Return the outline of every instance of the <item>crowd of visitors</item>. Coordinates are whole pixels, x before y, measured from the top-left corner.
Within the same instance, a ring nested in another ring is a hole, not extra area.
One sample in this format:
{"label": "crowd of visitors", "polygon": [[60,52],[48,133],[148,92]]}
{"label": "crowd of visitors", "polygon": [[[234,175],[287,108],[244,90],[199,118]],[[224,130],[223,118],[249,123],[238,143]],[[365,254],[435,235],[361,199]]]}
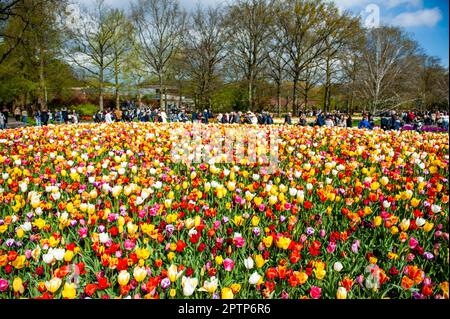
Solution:
{"label": "crowd of visitors", "polygon": [[420,130],[424,127],[428,126],[432,126],[446,130],[448,130],[449,126],[449,116],[448,112],[433,112],[429,111],[423,112],[415,112],[411,111],[407,112],[405,111],[397,114],[397,111],[391,111],[381,115],[381,128],[390,130],[407,129]]}
{"label": "crowd of visitors", "polygon": [[[159,109],[154,109],[148,106],[136,107],[129,102],[120,109],[109,109],[105,111],[96,113],[93,117],[93,121],[97,123],[110,123],[123,121],[158,122],[164,123],[173,122],[188,122],[208,124],[213,118],[215,123],[230,124],[274,124],[273,114],[266,111],[255,113],[251,111],[245,112],[234,112],[220,113],[214,116],[210,110],[194,111],[188,113],[184,107],[179,109],[172,105],[168,107],[169,112]],[[398,113],[394,110],[377,114],[380,119],[380,128],[386,130],[399,130],[410,129],[419,130],[427,126],[433,126],[442,130],[448,130],[449,124],[449,112],[433,112],[429,111],[423,112],[405,111]],[[336,111],[332,112],[314,111],[301,111],[295,123],[291,113],[285,113],[284,118],[284,125],[298,125],[302,126],[313,125],[331,127],[354,127],[354,122],[351,114],[347,114]],[[69,111],[66,107],[52,111],[45,109],[32,114],[37,126],[50,124],[79,123],[79,115],[74,111]],[[362,117],[356,126],[360,129],[374,129],[374,114],[363,112]],[[28,111],[16,107],[13,111],[16,122],[22,122],[26,124],[28,120]],[[5,107],[0,114],[0,130],[7,127],[9,111]],[[314,120],[308,122],[308,117]]]}

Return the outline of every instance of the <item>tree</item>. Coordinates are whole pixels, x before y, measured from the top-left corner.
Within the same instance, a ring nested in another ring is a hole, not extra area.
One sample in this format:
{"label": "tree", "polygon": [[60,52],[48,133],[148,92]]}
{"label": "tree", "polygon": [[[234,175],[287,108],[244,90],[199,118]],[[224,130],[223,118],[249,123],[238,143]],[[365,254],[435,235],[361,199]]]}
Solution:
{"label": "tree", "polygon": [[319,65],[321,61],[318,59],[313,61],[305,68],[301,74],[301,93],[303,96],[303,107],[306,108],[308,107],[309,97],[311,92],[319,83],[322,79],[323,73]]}
{"label": "tree", "polygon": [[142,59],[151,71],[158,77],[160,97],[160,107],[165,106],[167,112],[167,106],[163,99],[163,91],[165,93],[164,82],[169,63],[171,59],[180,49],[185,30],[186,20],[186,13],[181,10],[177,0],[139,0],[137,4],[132,6],[132,11],[133,19],[141,49]]}
{"label": "tree", "polygon": [[268,57],[268,49],[270,40],[272,36],[273,11],[272,9],[274,2],[273,0],[237,0],[234,4],[230,6],[227,18],[227,23],[233,36],[229,45],[229,51],[231,55],[231,60],[243,74],[247,82],[248,92],[248,106],[251,110],[254,105],[255,86],[258,79],[262,72],[265,62]]}
{"label": "tree", "polygon": [[444,106],[448,106],[448,70],[442,67],[440,59],[436,57],[423,55],[419,57],[418,70],[418,81],[417,85],[418,91],[418,97],[422,110],[429,110],[438,108]]}
{"label": "tree", "polygon": [[360,71],[362,64],[362,47],[365,40],[365,32],[360,32],[351,37],[351,41],[347,42],[340,50],[338,53],[338,59],[340,67],[340,74],[339,81],[344,85],[346,93],[347,112],[351,114],[355,111],[354,106],[355,96],[355,92],[357,85],[357,77]]}
{"label": "tree", "polygon": [[111,52],[112,50],[114,83],[114,92],[116,109],[120,109],[120,90],[124,81],[120,79],[121,73],[125,72],[124,68],[126,68],[126,58],[133,45],[133,40],[134,30],[131,22],[122,10],[114,9],[111,14],[111,19],[117,21],[118,26],[116,30],[113,38]]}
{"label": "tree", "polygon": [[213,90],[217,88],[214,85],[217,79],[218,73],[218,68],[224,59],[226,53],[225,48],[228,42],[230,35],[229,31],[225,28],[223,15],[220,7],[203,9],[199,5],[196,10],[190,17],[189,29],[184,43],[185,51],[184,57],[189,65],[191,79],[195,84],[195,93],[199,98],[197,107],[202,108],[211,108]]}
{"label": "tree", "polygon": [[[283,82],[286,76],[286,65],[285,48],[279,42],[272,38],[272,41],[268,55],[267,66],[267,71],[268,77],[272,80],[275,85],[276,89],[277,112],[279,116],[281,112],[281,91]],[[273,31],[276,32],[276,29]]]}
{"label": "tree", "polygon": [[325,50],[323,53],[324,69],[325,74],[324,93],[323,103],[324,111],[328,111],[330,109],[331,99],[331,89],[332,79],[340,69],[338,56],[341,51],[347,44],[352,43],[353,38],[358,36],[361,32],[359,20],[352,17],[347,13],[340,15],[337,8],[333,5],[329,5],[326,10],[328,11],[327,15],[329,19],[328,23],[333,26],[330,33],[324,38]]}
{"label": "tree", "polygon": [[298,86],[300,82],[302,73],[310,64],[324,53],[326,49],[325,41],[332,33],[336,27],[337,20],[331,18],[327,9],[329,4],[325,3],[320,0],[288,0],[278,4],[277,11],[277,25],[280,27],[277,36],[278,41],[284,45],[287,53],[287,65],[293,84],[292,99],[294,115],[298,113]]}
{"label": "tree", "polygon": [[[3,70],[9,70],[9,76],[14,78],[13,82],[19,90],[8,90],[13,95],[9,97],[5,96],[6,100],[20,96],[22,106],[26,106],[28,102],[36,102],[42,109],[46,109],[49,94],[59,94],[65,89],[60,84],[69,82],[74,79],[71,73],[61,61],[60,50],[61,43],[60,30],[58,22],[58,14],[65,5],[66,1],[48,0],[44,1],[38,0],[24,0],[14,7],[14,13],[8,21],[4,31],[11,37],[6,39],[4,45],[8,46],[8,42],[20,36],[20,42],[16,43],[13,53],[5,57]],[[24,21],[27,21],[28,27],[23,29]],[[7,89],[9,83],[2,83]]]}
{"label": "tree", "polygon": [[412,100],[404,97],[405,90],[399,89],[400,79],[416,62],[413,58],[417,52],[417,43],[412,40],[400,29],[393,27],[382,26],[384,27],[371,29],[367,33],[361,56],[362,64],[357,77],[359,95],[368,103],[366,109],[374,113],[381,109],[396,108],[408,102]]}
{"label": "tree", "polygon": [[102,112],[104,107],[103,103],[105,79],[107,70],[114,62],[113,48],[117,40],[117,34],[122,28],[122,21],[119,15],[114,13],[115,11],[105,5],[103,0],[97,0],[95,7],[91,10],[83,8],[83,13],[76,26],[66,27],[66,56],[68,60],[78,67],[84,70],[90,75],[94,77],[95,83],[98,89],[99,99],[99,107]]}
{"label": "tree", "polygon": [[[2,0],[0,3],[0,65],[7,58],[20,43],[22,39],[23,34],[29,27],[29,21],[25,17],[20,14],[17,9],[23,5],[22,0]],[[21,18],[21,26],[16,29],[8,29],[8,22],[14,17]]]}

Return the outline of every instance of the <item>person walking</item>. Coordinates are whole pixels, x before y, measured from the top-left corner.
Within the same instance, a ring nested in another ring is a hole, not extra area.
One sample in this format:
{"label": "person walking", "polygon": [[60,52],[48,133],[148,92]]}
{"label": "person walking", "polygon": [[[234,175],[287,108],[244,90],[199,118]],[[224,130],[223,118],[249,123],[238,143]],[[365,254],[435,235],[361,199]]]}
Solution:
{"label": "person walking", "polygon": [[6,121],[5,117],[3,113],[0,113],[0,129],[6,129]]}
{"label": "person walking", "polygon": [[24,109],[22,112],[22,120],[24,124],[27,124],[27,115],[28,115],[26,110]]}
{"label": "person walking", "polygon": [[346,126],[347,128],[351,128],[353,126],[353,122],[351,114],[348,114],[347,118],[346,119]]}
{"label": "person walking", "polygon": [[14,113],[15,119],[18,123],[19,122],[21,117],[21,113],[22,113],[20,108],[18,107],[17,107],[14,109]]}
{"label": "person walking", "polygon": [[5,107],[2,112],[2,113],[4,117],[4,127],[6,130],[7,122],[8,124],[9,111],[7,107]]}
{"label": "person walking", "polygon": [[113,123],[113,120],[111,112],[107,112],[105,116],[105,121],[108,125],[109,124]]}
{"label": "person walking", "polygon": [[47,126],[50,119],[50,114],[48,110],[46,109],[44,109],[41,113],[41,121],[42,125],[46,126],[46,124]]}
{"label": "person walking", "polygon": [[67,124],[68,122],[69,121],[67,108],[64,108],[61,113],[63,121]]}
{"label": "person walking", "polygon": [[41,116],[41,112],[38,110],[37,110],[34,115],[35,120],[36,122],[36,126],[40,126],[42,125],[41,120],[42,119]]}
{"label": "person walking", "polygon": [[290,111],[285,117],[285,119],[284,124],[291,125],[292,123],[292,115]]}

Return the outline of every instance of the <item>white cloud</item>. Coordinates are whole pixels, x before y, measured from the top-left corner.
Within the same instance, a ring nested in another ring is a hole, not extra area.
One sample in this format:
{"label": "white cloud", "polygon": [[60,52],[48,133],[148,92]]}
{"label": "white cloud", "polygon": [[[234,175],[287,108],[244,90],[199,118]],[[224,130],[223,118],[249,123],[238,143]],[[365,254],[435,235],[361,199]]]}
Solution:
{"label": "white cloud", "polygon": [[380,6],[380,8],[385,8],[390,9],[395,8],[400,6],[421,8],[423,5],[423,0],[329,0],[334,1],[337,6],[342,9],[361,8],[366,6],[370,4],[374,4]]}
{"label": "white cloud", "polygon": [[389,8],[394,8],[396,7],[405,5],[406,6],[418,7],[422,7],[422,0],[385,0],[385,5]]}
{"label": "white cloud", "polygon": [[412,27],[418,27],[422,26],[433,27],[442,19],[442,14],[439,8],[437,6],[436,8],[419,10],[414,12],[405,12],[400,14],[393,18],[392,23],[398,26],[405,27],[405,28]]}

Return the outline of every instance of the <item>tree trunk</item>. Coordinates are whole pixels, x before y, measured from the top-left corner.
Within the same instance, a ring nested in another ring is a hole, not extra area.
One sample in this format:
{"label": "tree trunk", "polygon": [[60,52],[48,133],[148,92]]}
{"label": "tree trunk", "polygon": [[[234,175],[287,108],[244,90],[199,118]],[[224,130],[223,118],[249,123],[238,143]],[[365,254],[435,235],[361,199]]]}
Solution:
{"label": "tree trunk", "polygon": [[39,72],[40,84],[42,92],[41,99],[41,104],[42,110],[46,110],[47,106],[47,91],[45,82],[44,65],[44,59],[42,51],[42,49],[40,49],[40,55],[39,59],[40,61]]}
{"label": "tree trunk", "polygon": [[119,110],[120,108],[120,104],[119,85],[119,65],[117,57],[115,60],[114,67],[115,85],[115,99],[116,109]]}
{"label": "tree trunk", "polygon": [[165,105],[165,104],[163,100],[163,81],[162,74],[160,73],[158,74],[159,84],[160,101],[160,109],[162,110]]}
{"label": "tree trunk", "polygon": [[308,98],[309,88],[308,90],[305,86],[304,99],[304,109],[306,110],[308,107]]}
{"label": "tree trunk", "polygon": [[248,109],[251,110],[253,106],[253,78],[252,73],[249,78],[248,89]]}
{"label": "tree trunk", "polygon": [[99,106],[100,112],[103,112],[104,108],[103,97],[103,87],[104,71],[103,66],[100,66],[99,82]]}
{"label": "tree trunk", "polygon": [[330,96],[329,98],[330,90],[330,76],[331,78],[330,71],[330,62],[328,56],[326,59],[326,78],[325,83],[324,102],[324,111],[327,112],[329,111],[330,105]]}
{"label": "tree trunk", "polygon": [[278,116],[280,115],[281,107],[281,84],[279,81],[277,84],[277,110]]}
{"label": "tree trunk", "polygon": [[293,116],[297,116],[298,111],[297,98],[297,90],[298,78],[299,77],[295,76],[293,82],[293,98],[292,102],[293,104],[292,106]]}
{"label": "tree trunk", "polygon": [[178,107],[181,108],[182,104],[182,84],[180,80],[179,85],[179,103]]}
{"label": "tree trunk", "polygon": [[329,82],[327,92],[327,101],[328,109],[332,108],[331,107],[331,85]]}

